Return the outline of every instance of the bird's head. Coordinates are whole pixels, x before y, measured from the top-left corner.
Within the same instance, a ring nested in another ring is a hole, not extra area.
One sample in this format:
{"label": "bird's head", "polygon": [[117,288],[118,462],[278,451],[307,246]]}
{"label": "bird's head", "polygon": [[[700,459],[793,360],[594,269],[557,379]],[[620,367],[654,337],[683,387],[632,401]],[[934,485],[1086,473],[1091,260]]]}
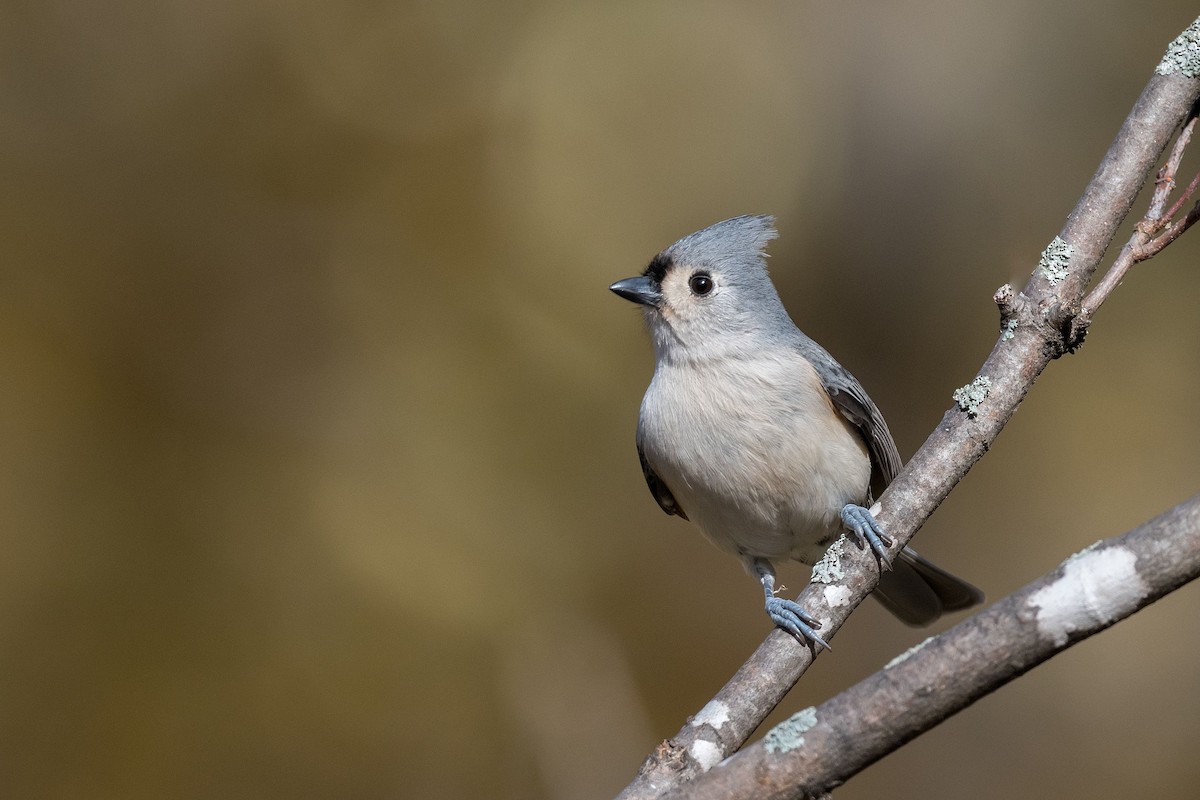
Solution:
{"label": "bird's head", "polygon": [[794,329],[767,274],[764,248],[777,234],[770,216],[741,216],[718,223],[679,240],[653,258],[642,275],[618,281],[609,287],[615,294],[643,306],[658,359],[702,359],[718,357],[770,341],[770,337]]}

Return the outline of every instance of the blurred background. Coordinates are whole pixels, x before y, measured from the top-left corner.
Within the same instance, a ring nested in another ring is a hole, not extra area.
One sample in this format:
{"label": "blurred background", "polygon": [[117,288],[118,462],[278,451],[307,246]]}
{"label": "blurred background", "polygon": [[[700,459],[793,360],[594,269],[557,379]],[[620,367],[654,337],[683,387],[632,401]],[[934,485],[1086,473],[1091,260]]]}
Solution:
{"label": "blurred background", "polygon": [[[1198,12],[1182,0],[1028,2],[482,3],[93,2],[52,0],[0,7],[0,790],[9,798],[585,798],[610,796],[630,779],[645,754],[694,714],[769,631],[755,581],[651,500],[634,455],[634,419],[653,363],[638,311],[606,290],[680,236],[736,213],[774,213],[781,233],[769,265],[792,316],[860,378],[886,414],[904,455],[917,448],[994,344],[994,289],[1024,279],[1062,223],[1168,43]],[[1199,232],[1133,272],[1100,313],[1082,351],[1051,365],[1003,435],[918,537],[918,548],[999,599],[1096,539],[1118,534],[1196,493],[1200,473]],[[852,779],[839,798],[1193,797],[1200,781],[1197,588],[1190,587],[1059,657]],[[776,713],[772,723],[851,684],[924,637],[867,603]],[[797,592],[808,574],[797,566],[782,577]]]}

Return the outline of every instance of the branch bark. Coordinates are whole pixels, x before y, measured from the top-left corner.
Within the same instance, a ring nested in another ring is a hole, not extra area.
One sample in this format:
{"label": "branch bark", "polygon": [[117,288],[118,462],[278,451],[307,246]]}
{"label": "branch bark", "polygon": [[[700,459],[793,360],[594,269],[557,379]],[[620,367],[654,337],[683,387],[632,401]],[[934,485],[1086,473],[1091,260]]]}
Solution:
{"label": "branch bark", "polygon": [[768,733],[766,737],[690,783],[664,795],[692,800],[754,798],[794,799],[822,796],[861,770],[970,704],[1080,641],[1102,631],[1200,575],[1200,499],[1200,494],[1125,534],[1094,545],[1067,559],[1055,570],[967,620],[905,653],[880,671],[817,707],[803,710]]}
{"label": "branch bark", "polygon": [[[1174,42],[1140,96],[1058,236],[1050,243],[1021,293],[1003,286],[994,297],[1001,310],[1001,335],[974,380],[956,393],[954,405],[879,500],[876,516],[895,541],[894,553],[901,549],[997,437],[1048,362],[1080,346],[1091,318],[1080,319],[1082,297],[1116,232],[1165,147],[1200,97],[1200,55],[1193,46],[1200,38],[1199,19]],[[703,773],[739,749],[806,670],[816,655],[783,631],[775,630],[707,705],[646,759],[633,782],[619,795],[622,800],[652,798]],[[821,633],[830,638],[878,581],[878,564],[871,553],[844,547],[839,568],[845,578],[832,585],[809,584],[798,601],[822,622]]]}

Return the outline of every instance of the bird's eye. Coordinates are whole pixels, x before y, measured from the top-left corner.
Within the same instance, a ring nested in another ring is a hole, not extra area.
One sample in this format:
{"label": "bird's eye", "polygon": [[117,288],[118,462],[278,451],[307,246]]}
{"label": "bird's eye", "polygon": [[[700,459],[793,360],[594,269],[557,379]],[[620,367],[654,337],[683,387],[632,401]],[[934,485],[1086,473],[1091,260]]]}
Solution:
{"label": "bird's eye", "polygon": [[698,272],[689,277],[689,287],[695,295],[702,296],[709,294],[715,286],[715,284],[711,276],[703,272]]}

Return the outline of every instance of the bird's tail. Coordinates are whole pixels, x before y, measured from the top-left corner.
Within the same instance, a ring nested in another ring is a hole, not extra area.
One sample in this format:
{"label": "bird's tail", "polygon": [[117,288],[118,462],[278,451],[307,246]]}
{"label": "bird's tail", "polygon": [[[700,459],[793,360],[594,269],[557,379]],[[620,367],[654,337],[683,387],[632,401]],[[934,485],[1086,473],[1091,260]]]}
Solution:
{"label": "bird's tail", "polygon": [[873,594],[887,610],[909,626],[924,626],[933,623],[944,613],[967,608],[982,603],[985,596],[979,589],[933,564],[906,546],[894,562],[892,571],[884,572]]}

